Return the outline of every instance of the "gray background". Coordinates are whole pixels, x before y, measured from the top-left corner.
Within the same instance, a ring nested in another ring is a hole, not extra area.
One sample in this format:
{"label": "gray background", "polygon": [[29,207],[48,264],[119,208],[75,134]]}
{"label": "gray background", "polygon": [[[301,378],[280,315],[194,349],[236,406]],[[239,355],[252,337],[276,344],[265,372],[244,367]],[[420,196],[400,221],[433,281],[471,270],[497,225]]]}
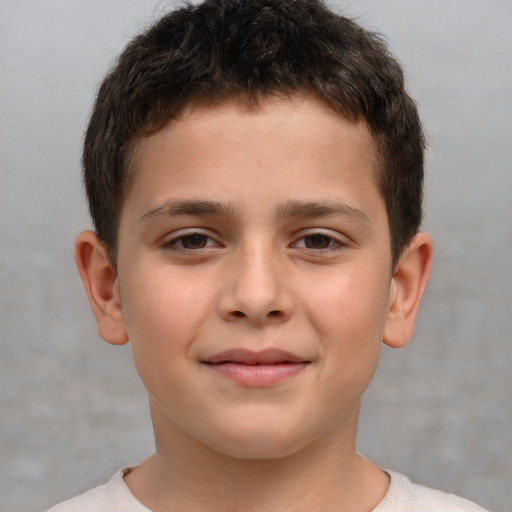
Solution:
{"label": "gray background", "polygon": [[[107,479],[119,467],[137,462],[151,452],[153,444],[144,391],[138,381],[126,347],[114,348],[100,341],[72,260],[73,242],[78,231],[89,226],[79,180],[80,142],[96,85],[110,63],[138,28],[159,15],[166,5],[147,0],[0,0],[0,509],[9,512],[34,512]],[[430,142],[426,196],[426,227],[437,243],[433,272],[413,341],[402,351],[385,350],[379,370],[368,392],[362,414],[359,450],[382,466],[405,472],[417,481],[464,495],[495,511],[512,511],[512,399],[511,395],[512,331],[512,2],[508,0],[364,0],[338,3],[365,25],[383,32],[405,67],[412,93],[418,101]]]}

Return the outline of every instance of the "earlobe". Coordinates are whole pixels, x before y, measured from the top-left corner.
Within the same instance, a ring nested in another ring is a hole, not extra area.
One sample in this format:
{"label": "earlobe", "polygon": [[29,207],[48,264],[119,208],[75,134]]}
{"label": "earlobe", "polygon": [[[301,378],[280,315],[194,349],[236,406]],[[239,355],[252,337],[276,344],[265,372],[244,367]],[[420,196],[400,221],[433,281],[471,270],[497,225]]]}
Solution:
{"label": "earlobe", "polygon": [[432,261],[433,247],[431,238],[425,233],[418,233],[413,239],[401,256],[393,274],[390,290],[389,305],[383,339],[384,343],[393,348],[400,348],[406,345],[412,335],[415,323],[416,316],[422,296],[426,286]]}
{"label": "earlobe", "polygon": [[109,343],[117,345],[126,344],[128,340],[120,297],[118,281],[116,274],[109,262],[105,248],[92,231],[85,231],[78,236],[75,247],[75,259],[78,270],[89,300],[90,305],[96,320],[99,335]]}

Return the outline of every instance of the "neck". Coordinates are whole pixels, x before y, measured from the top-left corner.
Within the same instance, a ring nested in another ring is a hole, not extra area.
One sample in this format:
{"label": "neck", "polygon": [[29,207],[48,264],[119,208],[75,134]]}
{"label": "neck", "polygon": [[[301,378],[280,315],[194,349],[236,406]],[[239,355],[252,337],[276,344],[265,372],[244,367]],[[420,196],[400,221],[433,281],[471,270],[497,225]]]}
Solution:
{"label": "neck", "polygon": [[124,478],[128,486],[139,501],[155,512],[182,511],[197,511],[206,512],[224,510],[235,512],[298,512],[320,510],[327,512],[369,512],[383,499],[388,486],[388,478],[385,474],[356,453],[355,444],[356,420],[346,436],[332,435],[284,457],[264,460],[238,458],[223,454],[185,435],[162,435],[155,422],[156,453]]}

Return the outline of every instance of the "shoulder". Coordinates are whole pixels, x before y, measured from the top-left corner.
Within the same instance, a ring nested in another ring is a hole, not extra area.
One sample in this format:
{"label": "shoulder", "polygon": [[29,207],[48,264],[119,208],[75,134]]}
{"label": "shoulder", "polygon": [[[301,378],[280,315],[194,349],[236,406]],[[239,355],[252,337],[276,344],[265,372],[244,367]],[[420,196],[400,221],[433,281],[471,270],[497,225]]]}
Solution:
{"label": "shoulder", "polygon": [[413,510],[416,512],[488,512],[479,506],[467,500],[455,495],[432,489],[413,483],[405,476],[395,472],[389,471],[385,471],[390,475],[391,481],[389,489],[384,499],[373,512],[409,512]]}
{"label": "shoulder", "polygon": [[147,508],[140,504],[131,493],[124,482],[123,477],[130,468],[127,468],[116,473],[108,483],[90,490],[76,497],[61,503],[51,508],[46,512],[151,512]]}
{"label": "shoulder", "polygon": [[80,495],[59,504],[51,508],[46,512],[102,512],[106,511],[109,505],[108,484],[106,484],[90,490]]}

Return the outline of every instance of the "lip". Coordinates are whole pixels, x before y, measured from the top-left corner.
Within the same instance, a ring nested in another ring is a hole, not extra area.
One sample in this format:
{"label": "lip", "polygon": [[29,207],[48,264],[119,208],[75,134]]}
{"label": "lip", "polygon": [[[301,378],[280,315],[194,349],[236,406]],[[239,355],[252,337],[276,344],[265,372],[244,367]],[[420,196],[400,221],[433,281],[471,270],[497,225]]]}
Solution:
{"label": "lip", "polygon": [[266,387],[275,385],[292,377],[303,371],[310,362],[292,353],[274,348],[257,351],[238,348],[227,350],[213,355],[202,362],[218,375],[231,380],[244,387]]}

